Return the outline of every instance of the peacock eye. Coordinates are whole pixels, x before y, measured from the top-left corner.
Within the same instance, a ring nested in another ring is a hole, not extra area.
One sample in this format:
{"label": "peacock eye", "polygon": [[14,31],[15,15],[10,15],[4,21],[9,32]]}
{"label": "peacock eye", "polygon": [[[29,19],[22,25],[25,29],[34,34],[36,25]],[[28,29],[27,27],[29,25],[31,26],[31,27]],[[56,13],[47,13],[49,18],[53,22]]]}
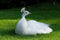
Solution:
{"label": "peacock eye", "polygon": [[27,13],[26,11],[25,13]]}

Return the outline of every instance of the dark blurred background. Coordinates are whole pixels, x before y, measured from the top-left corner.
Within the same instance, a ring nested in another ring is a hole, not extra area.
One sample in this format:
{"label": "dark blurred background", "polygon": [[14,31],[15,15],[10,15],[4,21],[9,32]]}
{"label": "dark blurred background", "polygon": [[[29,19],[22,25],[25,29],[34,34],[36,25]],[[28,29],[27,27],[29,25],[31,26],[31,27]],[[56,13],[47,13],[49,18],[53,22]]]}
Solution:
{"label": "dark blurred background", "polygon": [[60,0],[0,0],[0,9],[10,8],[14,8],[18,7],[27,6],[38,4],[45,3],[52,3],[54,6],[56,3],[60,3]]}

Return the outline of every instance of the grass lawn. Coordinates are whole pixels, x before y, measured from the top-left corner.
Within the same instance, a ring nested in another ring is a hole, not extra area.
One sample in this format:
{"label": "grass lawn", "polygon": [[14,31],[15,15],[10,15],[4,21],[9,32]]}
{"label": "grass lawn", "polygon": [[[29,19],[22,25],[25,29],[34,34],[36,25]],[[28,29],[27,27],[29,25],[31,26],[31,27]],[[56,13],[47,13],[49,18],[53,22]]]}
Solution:
{"label": "grass lawn", "polygon": [[17,23],[20,19],[21,17],[21,13],[18,12],[20,12],[20,8],[18,9],[16,8],[12,9],[8,9],[0,10],[0,40],[60,40],[60,5],[56,5],[54,6],[50,4],[43,4],[39,5],[30,6],[26,7],[30,9],[27,10],[31,11],[32,14],[31,14],[27,16],[26,17],[27,20],[31,20],[32,19],[37,21],[42,22],[49,24],[50,24],[50,26],[53,30],[53,32],[49,34],[43,34],[45,35],[42,34],[34,36],[24,36],[16,35],[14,31]]}

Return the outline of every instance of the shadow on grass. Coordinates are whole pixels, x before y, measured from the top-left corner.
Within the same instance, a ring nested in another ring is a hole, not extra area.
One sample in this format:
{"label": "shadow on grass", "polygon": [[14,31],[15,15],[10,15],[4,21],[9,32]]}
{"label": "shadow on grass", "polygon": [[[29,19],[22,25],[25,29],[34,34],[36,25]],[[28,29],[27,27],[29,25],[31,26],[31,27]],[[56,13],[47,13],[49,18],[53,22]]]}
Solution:
{"label": "shadow on grass", "polygon": [[[37,37],[37,35],[19,35],[15,33],[15,29],[8,30],[4,29],[5,30],[1,29],[0,30],[0,36],[6,36],[7,34],[8,37],[11,36],[18,38],[30,38]],[[39,35],[38,34],[38,36],[39,36]]]}
{"label": "shadow on grass", "polygon": [[31,39],[35,38],[39,38],[44,36],[48,38],[51,34],[52,33],[48,34],[43,34],[31,35],[19,35],[15,33],[15,29],[8,30],[4,29],[6,30],[1,29],[3,30],[0,29],[0,36],[7,36],[9,39],[9,35],[11,37],[12,35],[13,38],[24,39],[28,39],[33,38]]}
{"label": "shadow on grass", "polygon": [[53,24],[50,25],[50,26],[53,30],[54,31],[60,31],[60,22],[57,23]]}
{"label": "shadow on grass", "polygon": [[14,29],[9,30],[7,29],[0,29],[0,34],[1,36],[8,35],[15,35],[15,33]]}

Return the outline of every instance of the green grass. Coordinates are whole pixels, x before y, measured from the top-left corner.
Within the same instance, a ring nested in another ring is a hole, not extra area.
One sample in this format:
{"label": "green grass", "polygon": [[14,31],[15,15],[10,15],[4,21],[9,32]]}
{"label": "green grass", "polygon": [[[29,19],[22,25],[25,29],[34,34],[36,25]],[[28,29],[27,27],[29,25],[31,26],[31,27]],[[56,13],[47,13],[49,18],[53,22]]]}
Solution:
{"label": "green grass", "polygon": [[52,6],[51,4],[44,4],[46,5],[40,4],[42,5],[39,5],[35,6],[37,5],[31,6],[26,7],[30,9],[27,10],[31,11],[32,14],[31,14],[27,16],[26,17],[27,20],[31,20],[32,19],[37,21],[42,22],[49,24],[50,24],[50,26],[53,30],[53,32],[49,34],[43,34],[32,36],[26,36],[16,35],[14,31],[17,23],[20,19],[21,17],[21,13],[18,12],[20,12],[20,8],[18,9],[10,9],[0,10],[0,40],[60,40],[60,9],[59,11],[60,7],[59,5]]}

